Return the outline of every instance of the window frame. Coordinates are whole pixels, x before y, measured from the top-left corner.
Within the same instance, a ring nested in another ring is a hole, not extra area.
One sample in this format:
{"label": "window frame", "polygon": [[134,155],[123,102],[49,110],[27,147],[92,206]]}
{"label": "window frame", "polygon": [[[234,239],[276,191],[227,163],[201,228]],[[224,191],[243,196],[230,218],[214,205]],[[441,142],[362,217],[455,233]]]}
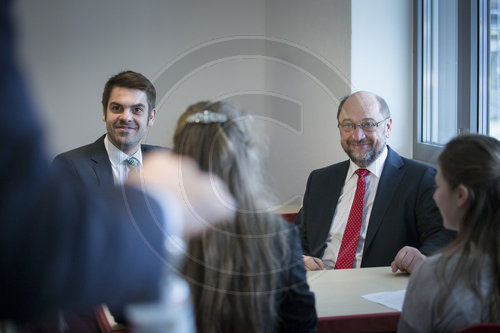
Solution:
{"label": "window frame", "polygon": [[[458,0],[457,4],[458,34],[462,37],[457,40],[458,63],[457,70],[457,134],[474,133],[488,134],[488,43],[489,31],[488,0]],[[413,96],[414,102],[414,119],[413,158],[419,160],[436,165],[438,156],[444,145],[423,142],[425,125],[430,126],[430,121],[425,121],[430,113],[430,101],[424,101],[424,74],[425,66],[430,66],[424,60],[429,58],[429,54],[424,54],[424,43],[430,44],[428,39],[424,40],[425,35],[430,33],[430,20],[424,22],[424,10],[430,11],[429,5],[433,0],[414,0],[414,73],[415,83]]]}

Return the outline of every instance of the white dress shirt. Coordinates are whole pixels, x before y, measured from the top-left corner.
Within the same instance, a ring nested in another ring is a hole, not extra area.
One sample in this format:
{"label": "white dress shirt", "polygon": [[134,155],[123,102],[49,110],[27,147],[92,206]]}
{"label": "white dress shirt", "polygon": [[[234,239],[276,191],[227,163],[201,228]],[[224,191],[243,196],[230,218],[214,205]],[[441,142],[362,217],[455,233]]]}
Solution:
{"label": "white dress shirt", "polygon": [[[160,203],[165,223],[167,224],[158,226],[166,236],[165,245],[171,256],[174,252],[177,257],[179,253],[185,250],[185,244],[182,238],[183,226],[182,222],[184,218],[179,200],[174,197],[168,190],[161,188],[157,188],[150,186],[147,189],[142,182],[133,186],[150,195]],[[104,139],[104,144],[112,166],[113,176],[115,185],[121,185],[125,183],[131,168],[125,160],[129,157],[136,157],[141,168],[143,164],[142,155],[142,150],[139,148],[137,152],[130,156],[120,150],[111,143],[106,135]],[[172,261],[180,260],[172,257]]]}
{"label": "white dress shirt", "polygon": [[[161,279],[161,290],[160,301],[131,304],[126,305],[125,312],[132,320],[139,331],[147,331],[151,329],[159,332],[164,325],[173,326],[175,331],[190,332],[195,332],[195,324],[191,317],[186,317],[193,312],[190,300],[190,290],[186,282],[175,274],[181,269],[183,255],[186,251],[186,245],[183,238],[184,216],[179,200],[165,188],[152,186],[145,187],[145,183],[131,185],[150,195],[159,204],[163,217],[163,224],[158,224],[159,232],[163,233],[165,237],[164,245],[167,252],[169,261],[165,268],[165,277]],[[142,168],[143,163],[142,154],[140,147],[137,152],[130,156],[120,150],[111,143],[106,135],[104,139],[104,144],[112,167],[113,177],[115,185],[121,185],[126,182],[131,168],[125,160],[130,157],[135,157],[139,162],[138,167]],[[177,315],[174,319],[172,313],[174,306]]]}
{"label": "white dress shirt", "polygon": [[125,160],[130,157],[135,157],[139,162],[139,167],[142,167],[142,150],[139,148],[136,153],[130,156],[123,152],[111,143],[106,135],[104,139],[104,143],[112,168],[114,183],[115,185],[119,185],[124,184],[128,177],[130,171],[130,167]]}
{"label": "white dress shirt", "polygon": [[[356,190],[358,177],[355,172],[360,167],[350,160],[350,164],[345,181],[344,185],[337,203],[332,202],[332,206],[336,204],[336,208],[330,230],[326,241],[327,245],[322,259],[324,264],[327,269],[333,269],[335,265],[350,212]],[[361,264],[363,250],[365,242],[368,224],[380,178],[388,152],[386,145],[379,157],[366,168],[370,172],[365,176],[366,186],[363,201],[363,213],[362,222],[358,245],[356,251],[353,267],[359,268]]]}

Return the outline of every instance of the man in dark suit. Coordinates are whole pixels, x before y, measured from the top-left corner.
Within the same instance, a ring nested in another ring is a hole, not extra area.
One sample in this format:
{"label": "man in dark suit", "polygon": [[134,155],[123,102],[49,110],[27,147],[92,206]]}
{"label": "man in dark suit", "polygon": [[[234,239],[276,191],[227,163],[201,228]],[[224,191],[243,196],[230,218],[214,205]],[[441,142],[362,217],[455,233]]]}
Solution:
{"label": "man in dark suit", "polygon": [[[178,167],[189,174],[185,183],[197,196],[191,196],[190,204],[197,207],[200,214],[204,214],[207,208],[211,216],[205,215],[207,223],[232,217],[225,205],[218,203],[212,189],[215,178],[201,173],[192,164],[165,153],[154,153],[144,165],[145,192],[130,187],[89,190],[84,187],[76,187],[61,181],[51,168],[43,149],[43,136],[27,92],[15,65],[12,26],[10,20],[10,0],[0,0],[0,101],[0,138],[2,142],[0,158],[0,293],[0,331],[8,320],[28,321],[55,313],[58,309],[84,309],[103,303],[121,305],[132,302],[154,301],[160,298],[165,264],[171,260],[165,253],[165,236],[157,223],[164,226],[170,223],[183,224],[188,230],[195,231],[206,225],[186,219],[172,221],[161,217],[170,211],[172,199],[179,191]],[[226,187],[219,181],[218,192]],[[179,193],[179,208],[183,208]]]}
{"label": "man in dark suit", "polygon": [[[124,71],[112,77],[106,82],[102,97],[103,114],[102,119],[106,124],[107,133],[92,143],[61,154],[55,157],[53,164],[67,175],[74,180],[80,181],[87,185],[97,185],[122,184],[126,181],[129,171],[133,168],[142,165],[142,155],[158,147],[141,144],[149,128],[153,126],[157,111],[155,107],[156,92],[152,83],[141,74],[131,71]],[[130,162],[132,156],[132,167]]]}
{"label": "man in dark suit", "polygon": [[[434,179],[435,172],[433,168],[400,156],[385,143],[391,132],[392,121],[386,102],[380,97],[370,92],[360,91],[345,98],[340,102],[337,115],[342,147],[350,159],[346,161],[313,171],[308,180],[302,208],[294,221],[300,228],[305,263],[307,270],[385,266],[392,265],[393,272],[399,270],[410,272],[428,255],[436,251],[452,239],[454,234],[443,228],[441,216],[432,198],[435,186]],[[351,253],[346,265],[342,268],[339,262],[344,261],[350,247]],[[356,206],[355,201],[360,190],[360,206]],[[358,176],[358,169],[365,170],[366,175]]]}

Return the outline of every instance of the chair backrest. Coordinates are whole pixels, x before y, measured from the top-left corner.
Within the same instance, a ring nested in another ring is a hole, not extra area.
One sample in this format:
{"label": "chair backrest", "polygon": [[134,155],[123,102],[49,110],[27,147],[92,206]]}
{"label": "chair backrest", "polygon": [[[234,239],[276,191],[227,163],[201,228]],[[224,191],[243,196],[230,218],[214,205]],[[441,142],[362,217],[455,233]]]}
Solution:
{"label": "chair backrest", "polygon": [[457,333],[491,333],[500,332],[500,323],[477,323],[479,324],[474,324],[466,327],[458,331]]}

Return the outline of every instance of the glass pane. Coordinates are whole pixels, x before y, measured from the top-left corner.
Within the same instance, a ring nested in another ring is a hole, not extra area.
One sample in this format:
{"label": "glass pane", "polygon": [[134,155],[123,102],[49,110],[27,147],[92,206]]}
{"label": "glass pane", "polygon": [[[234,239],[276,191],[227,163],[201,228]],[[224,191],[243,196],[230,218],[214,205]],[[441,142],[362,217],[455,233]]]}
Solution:
{"label": "glass pane", "polygon": [[489,115],[489,135],[493,136],[500,140],[500,60],[499,37],[499,0],[490,0],[489,5],[489,55],[488,59],[489,77],[489,105],[488,109]]}
{"label": "glass pane", "polygon": [[457,0],[424,0],[423,5],[423,74],[423,104],[422,127],[422,143],[444,144],[457,134],[457,91],[458,37]]}

